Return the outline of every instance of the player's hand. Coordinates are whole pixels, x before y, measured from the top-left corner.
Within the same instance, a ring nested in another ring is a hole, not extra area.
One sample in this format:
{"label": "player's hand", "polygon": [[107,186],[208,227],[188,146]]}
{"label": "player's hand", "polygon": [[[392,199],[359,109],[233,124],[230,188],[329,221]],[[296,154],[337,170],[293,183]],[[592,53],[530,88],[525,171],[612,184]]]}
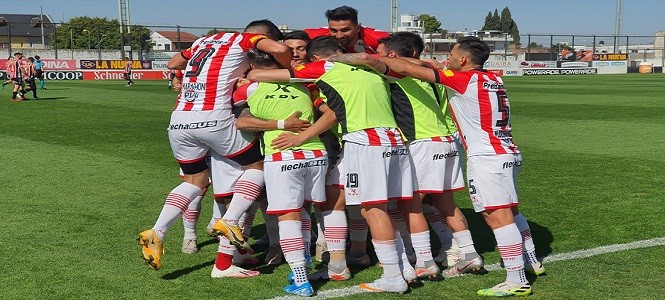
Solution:
{"label": "player's hand", "polygon": [[303,131],[311,126],[310,122],[308,121],[299,119],[299,117],[303,114],[299,111],[295,111],[291,116],[284,120],[284,129],[293,132],[298,133]]}
{"label": "player's hand", "polygon": [[302,145],[304,141],[301,141],[301,137],[300,139],[299,136],[289,132],[285,132],[281,134],[278,137],[272,141],[271,146],[279,150],[284,150],[292,147],[296,147]]}
{"label": "player's hand", "polygon": [[447,69],[447,67],[445,64],[445,63],[437,61],[438,60],[430,59],[424,59],[422,60],[428,63],[433,67],[440,69]]}
{"label": "player's hand", "polygon": [[236,89],[246,84],[248,84],[252,82],[245,78],[240,78],[236,81],[235,88]]}
{"label": "player's hand", "polygon": [[182,88],[182,78],[176,77],[175,76],[172,80],[172,87],[174,91],[179,92]]}

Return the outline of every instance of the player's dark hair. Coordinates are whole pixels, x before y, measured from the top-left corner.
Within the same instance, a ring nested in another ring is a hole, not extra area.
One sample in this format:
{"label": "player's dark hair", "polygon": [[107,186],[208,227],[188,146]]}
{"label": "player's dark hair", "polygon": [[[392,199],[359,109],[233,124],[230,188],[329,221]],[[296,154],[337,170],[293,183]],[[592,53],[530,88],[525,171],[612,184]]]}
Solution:
{"label": "player's dark hair", "polygon": [[32,62],[34,62],[35,59],[32,57],[28,57],[28,60]]}
{"label": "player's dark hair", "polygon": [[389,36],[385,37],[378,40],[378,44],[383,44],[387,51],[393,51],[401,57],[414,57],[414,48],[408,39],[403,37],[394,35]]}
{"label": "player's dark hair", "polygon": [[488,60],[490,52],[489,46],[483,41],[476,37],[461,37],[457,42],[459,45],[459,49],[460,49],[470,54],[470,60],[475,64],[481,66]]}
{"label": "player's dark hair", "polygon": [[37,61],[38,59],[39,61],[40,57],[39,55],[35,55],[34,57]]}
{"label": "player's dark hair", "polygon": [[262,51],[255,48],[251,48],[247,53],[249,62],[257,66],[266,68],[270,67],[279,66],[278,62],[274,58],[273,56],[267,53]]}
{"label": "player's dark hair", "polygon": [[408,40],[410,45],[412,45],[412,46],[414,50],[412,57],[417,58],[419,58],[422,53],[423,52],[425,47],[424,42],[421,36],[416,33],[410,32],[396,32],[391,34],[392,36],[396,36],[404,38]]}
{"label": "player's dark hair", "polygon": [[263,19],[261,20],[256,20],[251,22],[245,27],[244,32],[255,32],[260,30],[262,32],[266,32],[266,34],[270,39],[277,40],[283,40],[283,34],[275,24],[271,21],[267,19]]}
{"label": "player's dark hair", "polygon": [[341,6],[336,8],[326,11],[325,15],[328,21],[335,21],[350,20],[354,25],[358,25],[358,11],[352,7],[346,6]]}
{"label": "player's dark hair", "polygon": [[300,30],[295,30],[284,34],[282,41],[291,40],[302,40],[308,43],[311,41],[308,34],[304,31]]}
{"label": "player's dark hair", "polygon": [[346,52],[344,48],[338,43],[335,37],[331,36],[321,36],[313,39],[307,46],[307,59],[311,62],[314,54],[321,57],[328,57],[337,53],[337,51]]}
{"label": "player's dark hair", "polygon": [[17,52],[13,54],[14,56],[21,55],[23,54],[21,52]]}

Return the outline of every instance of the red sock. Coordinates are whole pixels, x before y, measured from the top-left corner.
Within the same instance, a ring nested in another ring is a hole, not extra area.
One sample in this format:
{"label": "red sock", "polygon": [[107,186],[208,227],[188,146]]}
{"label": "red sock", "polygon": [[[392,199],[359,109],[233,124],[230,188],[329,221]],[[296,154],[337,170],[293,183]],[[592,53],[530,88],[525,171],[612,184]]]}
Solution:
{"label": "red sock", "polygon": [[226,253],[217,252],[217,257],[215,261],[215,265],[217,269],[221,270],[225,270],[229,268],[232,264],[233,255],[225,254]]}

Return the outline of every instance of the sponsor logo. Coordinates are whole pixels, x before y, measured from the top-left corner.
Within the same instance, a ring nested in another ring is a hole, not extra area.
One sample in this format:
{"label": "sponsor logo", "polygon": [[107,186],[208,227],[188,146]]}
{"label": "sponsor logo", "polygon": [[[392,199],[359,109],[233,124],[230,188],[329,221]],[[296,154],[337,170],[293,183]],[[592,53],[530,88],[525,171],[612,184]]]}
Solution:
{"label": "sponsor logo", "polygon": [[409,155],[409,150],[406,148],[402,148],[400,149],[395,149],[388,151],[383,152],[382,156],[384,157],[382,158],[388,158],[392,156],[399,155]]}
{"label": "sponsor logo", "polygon": [[513,161],[509,162],[504,162],[503,165],[503,169],[506,169],[514,167],[519,167],[523,164],[522,163],[521,161]]}
{"label": "sponsor logo", "polygon": [[166,70],[168,69],[167,66],[168,61],[152,61],[152,69],[159,70]]}
{"label": "sponsor logo", "polygon": [[297,66],[294,68],[294,70],[299,71],[305,68],[305,65],[303,64],[301,64]]}
{"label": "sponsor logo", "polygon": [[328,161],[327,160],[320,160],[308,161],[300,162],[292,164],[284,165],[281,166],[281,172],[289,171],[294,170],[319,166],[326,166]]}
{"label": "sponsor logo", "polygon": [[[124,71],[110,71],[83,71],[83,80],[119,80],[124,79]],[[139,80],[163,80],[168,79],[168,71],[157,71],[147,70],[145,71],[136,71],[131,73],[131,78]]]}
{"label": "sponsor logo", "polygon": [[44,73],[44,77],[48,80],[83,80],[83,72],[77,71],[47,71],[45,72]]}
{"label": "sponsor logo", "polygon": [[628,55],[625,53],[620,53],[616,54],[614,53],[611,53],[607,54],[594,54],[593,56],[593,60],[598,61],[624,61],[628,60]]}
{"label": "sponsor logo", "polygon": [[[125,69],[126,63],[124,60],[80,60],[81,69],[117,69],[121,70]],[[152,63],[147,60],[132,60],[131,65],[132,69],[152,69]]]}
{"label": "sponsor logo", "polygon": [[495,130],[494,133],[495,136],[500,139],[505,139],[512,138],[512,135],[510,131],[499,130]]}
{"label": "sponsor logo", "polygon": [[518,76],[523,74],[518,70],[505,70],[504,75],[509,76]]}
{"label": "sponsor logo", "polygon": [[493,68],[512,67],[514,67],[513,66],[515,62],[511,61],[503,60],[505,61],[486,61],[484,65],[485,68],[489,68],[487,67]]}
{"label": "sponsor logo", "polygon": [[504,88],[503,84],[498,83],[494,83],[484,82],[483,84],[483,88],[487,90],[503,90]]}
{"label": "sponsor logo", "polygon": [[577,61],[579,62],[562,62],[561,64],[561,68],[583,68],[588,67],[590,66],[590,62],[583,61],[581,62]]}
{"label": "sponsor logo", "polygon": [[54,60],[46,59],[42,61],[44,65],[43,69],[47,70],[76,70],[76,64],[75,60]]}
{"label": "sponsor logo", "polygon": [[504,70],[500,69],[488,69],[487,71],[491,72],[498,76],[503,76]]}
{"label": "sponsor logo", "polygon": [[556,61],[521,61],[519,65],[520,68],[555,68],[556,66]]}
{"label": "sponsor logo", "polygon": [[434,154],[433,156],[433,160],[440,160],[459,156],[459,154],[457,150],[454,150],[454,151],[447,153]]}
{"label": "sponsor logo", "polygon": [[215,121],[210,121],[194,122],[186,124],[172,124],[169,126],[169,130],[177,130],[196,129],[200,129],[212,127],[216,126],[218,122],[217,120],[213,120]]}
{"label": "sponsor logo", "polygon": [[533,75],[571,75],[592,74],[597,74],[597,68],[586,68],[572,69],[558,68],[556,69],[524,69],[523,74],[524,76]]}

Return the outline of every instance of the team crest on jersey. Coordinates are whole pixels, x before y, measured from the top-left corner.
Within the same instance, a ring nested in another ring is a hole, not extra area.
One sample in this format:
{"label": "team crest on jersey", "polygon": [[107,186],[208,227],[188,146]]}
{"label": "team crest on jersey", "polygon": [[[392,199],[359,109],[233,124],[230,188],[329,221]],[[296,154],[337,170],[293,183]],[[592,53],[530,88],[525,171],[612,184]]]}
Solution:
{"label": "team crest on jersey", "polygon": [[454,76],[454,72],[453,72],[450,70],[446,70],[442,73],[447,77],[452,77]]}
{"label": "team crest on jersey", "polygon": [[250,40],[251,43],[256,43],[258,40],[263,39],[267,39],[268,37],[264,35],[256,35],[258,36],[251,37]]}
{"label": "team crest on jersey", "polygon": [[305,65],[303,64],[301,64],[299,65],[295,67],[294,66],[294,70],[299,71],[305,68]]}

